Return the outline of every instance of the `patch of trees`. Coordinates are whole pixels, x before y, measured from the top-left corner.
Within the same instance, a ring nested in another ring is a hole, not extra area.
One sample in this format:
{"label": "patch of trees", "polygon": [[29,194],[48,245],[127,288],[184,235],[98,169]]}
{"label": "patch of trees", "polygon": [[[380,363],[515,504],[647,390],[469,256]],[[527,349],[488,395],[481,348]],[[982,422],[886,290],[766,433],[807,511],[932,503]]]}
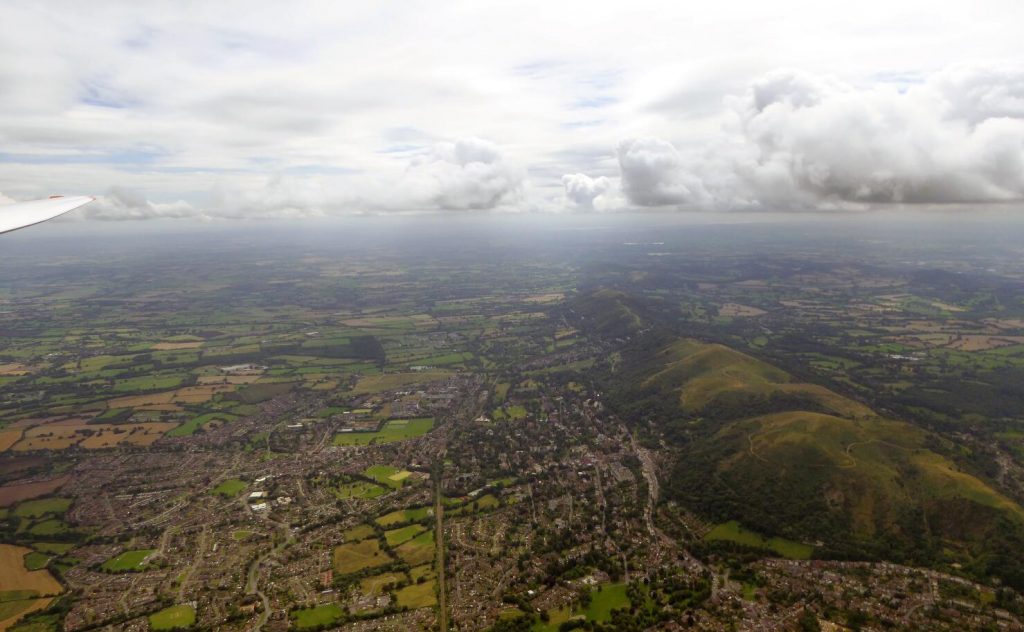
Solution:
{"label": "patch of trees", "polygon": [[383,346],[379,340],[374,336],[370,335],[352,337],[349,342],[349,351],[351,355],[345,357],[352,357],[377,363],[381,368],[386,364],[386,354]]}
{"label": "patch of trees", "polygon": [[974,374],[964,371],[959,374],[927,379],[924,375],[915,385],[901,393],[894,402],[902,412],[913,418],[920,418],[919,409],[927,409],[939,414],[926,419],[930,425],[939,429],[952,431],[963,430],[963,424],[958,419],[965,414],[974,413],[990,418],[1024,417],[1024,367],[1004,367]]}
{"label": "patch of trees", "polygon": [[797,410],[822,413],[830,413],[831,411],[812,398],[795,393],[774,392],[767,395],[763,394],[741,393],[725,393],[717,397],[700,411],[700,416],[720,422],[741,419],[781,412]]}

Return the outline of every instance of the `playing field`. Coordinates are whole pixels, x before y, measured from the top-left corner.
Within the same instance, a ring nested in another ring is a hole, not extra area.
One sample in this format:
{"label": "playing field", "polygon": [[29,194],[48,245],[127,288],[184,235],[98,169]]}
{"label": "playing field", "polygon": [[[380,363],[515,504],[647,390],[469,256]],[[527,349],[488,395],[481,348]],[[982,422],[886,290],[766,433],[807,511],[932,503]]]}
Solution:
{"label": "playing field", "polygon": [[373,432],[348,432],[336,434],[333,440],[334,445],[345,446],[389,443],[417,437],[427,433],[433,426],[433,418],[415,418],[413,419],[399,419],[386,422],[380,430]]}
{"label": "playing field", "polygon": [[108,560],[101,565],[102,569],[113,572],[120,572],[142,570],[146,565],[146,560],[151,554],[155,552],[155,549],[142,549],[125,551],[117,556]]}
{"label": "playing field", "polygon": [[291,613],[297,629],[317,628],[328,626],[342,617],[343,613],[341,607],[336,604],[327,604],[319,606],[296,610]]}
{"label": "playing field", "polygon": [[405,480],[412,474],[410,472],[393,467],[384,465],[372,465],[364,471],[364,475],[369,477],[377,481],[394,489],[398,489],[402,487]]}
{"label": "playing field", "polygon": [[350,483],[342,484],[334,492],[335,496],[341,499],[349,499],[353,498],[364,499],[371,499],[387,493],[387,489],[379,485],[363,481],[357,481]]}
{"label": "playing field", "polygon": [[229,498],[236,496],[247,487],[247,483],[239,479],[229,479],[224,481],[211,490],[211,493]]}
{"label": "playing field", "polygon": [[555,632],[560,629],[561,625],[573,618],[580,618],[595,622],[606,622],[610,620],[612,610],[630,607],[630,602],[627,595],[627,584],[605,584],[590,591],[590,602],[584,610],[565,608],[549,611],[549,619],[548,623],[540,622],[535,624],[533,630],[537,632]]}
{"label": "playing field", "polygon": [[192,606],[185,604],[180,604],[163,609],[149,616],[149,623],[152,630],[169,630],[187,628],[193,626],[196,620],[196,611]]}

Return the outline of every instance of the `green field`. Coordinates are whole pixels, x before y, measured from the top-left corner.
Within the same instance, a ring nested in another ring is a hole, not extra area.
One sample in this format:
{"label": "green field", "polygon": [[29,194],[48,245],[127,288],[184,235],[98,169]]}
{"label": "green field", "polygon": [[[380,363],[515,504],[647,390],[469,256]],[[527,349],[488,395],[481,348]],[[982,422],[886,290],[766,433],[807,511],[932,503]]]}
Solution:
{"label": "green field", "polygon": [[144,549],[140,550],[132,550],[126,551],[108,560],[101,565],[101,569],[113,572],[120,572],[141,570],[146,567],[145,561],[151,554],[155,552],[155,549]]}
{"label": "green field", "polygon": [[149,623],[152,630],[171,630],[189,628],[195,624],[196,620],[196,611],[192,606],[185,604],[179,604],[159,611],[149,616]]}
{"label": "green field", "polygon": [[729,541],[756,548],[772,550],[782,556],[791,559],[809,559],[813,551],[813,547],[808,545],[777,537],[767,538],[753,531],[743,528],[736,520],[716,525],[705,537],[705,541]]}
{"label": "green field", "polygon": [[[35,605],[37,601],[33,598],[35,591],[5,591],[5,594],[0,595],[0,621],[6,620],[17,616],[25,612]],[[32,596],[20,596],[16,593],[32,593]]]}
{"label": "green field", "polygon": [[169,376],[143,376],[114,381],[113,391],[120,393],[133,393],[157,390],[168,390],[176,388],[182,385],[184,381],[183,377],[175,375]]}
{"label": "green field", "polygon": [[371,394],[399,388],[413,384],[422,384],[442,380],[452,374],[448,371],[440,370],[427,371],[404,373],[391,373],[367,376],[359,380],[352,392],[354,394]]}
{"label": "green field", "polygon": [[31,535],[43,537],[57,535],[65,533],[69,530],[67,525],[63,521],[56,519],[49,519],[32,525],[28,530]]}
{"label": "green field", "polygon": [[402,487],[410,472],[389,466],[383,465],[373,465],[365,470],[364,475],[380,483],[388,486],[394,489],[398,489]]}
{"label": "green field", "polygon": [[453,517],[463,515],[494,508],[500,506],[500,501],[492,494],[487,494],[479,498],[471,501],[461,506],[446,512],[446,514]]}
{"label": "green field", "polygon": [[32,543],[33,548],[43,553],[58,554],[62,554],[74,548],[76,545],[72,543],[40,542]]}
{"label": "green field", "polygon": [[383,565],[392,561],[391,557],[381,548],[378,539],[367,539],[361,541],[344,544],[335,548],[333,554],[333,569],[340,574],[353,573],[365,569]]}
{"label": "green field", "polygon": [[622,583],[618,584],[605,584],[590,591],[590,601],[585,609],[573,608],[565,608],[549,611],[549,619],[548,623],[540,622],[535,624],[533,630],[537,632],[557,632],[562,624],[571,619],[578,618],[593,622],[605,623],[611,619],[611,610],[630,608],[630,601],[627,595],[627,584]]}
{"label": "green field", "polygon": [[365,524],[358,525],[347,530],[342,534],[345,541],[350,542],[362,540],[374,536],[375,532],[372,526]]}
{"label": "green field", "polygon": [[495,385],[495,389],[494,396],[495,402],[499,404],[504,403],[507,397],[511,384],[507,382],[500,382]]}
{"label": "green field", "polygon": [[473,354],[469,353],[461,353],[455,352],[428,357],[416,361],[417,364],[428,366],[446,366],[458,364],[473,359]]}
{"label": "green field", "polygon": [[339,446],[363,445],[389,443],[404,440],[421,436],[433,428],[433,418],[427,418],[399,419],[387,421],[380,430],[373,432],[355,432],[339,433],[334,436],[333,443]]}
{"label": "green field", "polygon": [[435,580],[428,580],[422,583],[409,585],[396,591],[395,595],[397,602],[400,607],[407,607],[411,609],[433,606],[436,604],[436,584]]}
{"label": "green field", "polygon": [[600,590],[591,591],[591,600],[585,611],[587,618],[593,621],[604,622],[610,619],[612,610],[630,607],[630,601],[627,595],[627,584],[622,583],[602,586]]}
{"label": "green field", "polygon": [[32,518],[41,517],[45,515],[63,515],[70,507],[72,503],[72,499],[66,498],[46,498],[44,499],[32,500],[20,503],[14,511],[14,515],[21,517],[28,517]]}
{"label": "green field", "polygon": [[394,511],[379,517],[375,521],[379,525],[387,527],[396,524],[421,521],[429,517],[433,514],[432,508],[428,507],[418,507],[420,508],[404,509]]}
{"label": "green field", "polygon": [[385,539],[388,545],[392,547],[398,546],[412,539],[427,529],[421,525],[414,524],[402,528],[391,530],[385,532]]}
{"label": "green field", "polygon": [[412,566],[426,563],[430,561],[434,558],[435,552],[434,533],[432,529],[430,530],[425,530],[415,537],[398,546],[395,552],[404,561]]}
{"label": "green field", "polygon": [[294,388],[294,384],[289,382],[281,382],[277,383],[267,383],[253,384],[242,389],[232,394],[245,404],[254,404],[268,400],[288,392]]}
{"label": "green field", "polygon": [[247,483],[239,479],[229,479],[224,481],[211,490],[211,493],[229,498],[236,496],[247,487]]}
{"label": "green field", "polygon": [[524,406],[518,405],[511,405],[501,408],[497,408],[492,411],[492,418],[497,421],[526,419],[528,412]]}
{"label": "green field", "polygon": [[185,422],[168,432],[167,436],[175,437],[190,436],[192,435],[207,423],[216,420],[227,422],[237,419],[237,416],[225,413],[207,413],[209,414],[200,415]]}
{"label": "green field", "polygon": [[353,498],[362,499],[372,499],[387,493],[387,488],[371,483],[363,481],[354,481],[356,482],[346,483],[341,485],[333,492],[335,496],[341,499],[349,499]]}
{"label": "green field", "polygon": [[336,604],[326,604],[310,608],[300,609],[292,611],[291,617],[294,621],[296,629],[304,629],[330,625],[343,617],[344,613],[340,606]]}
{"label": "green field", "polygon": [[370,595],[377,595],[382,593],[385,586],[398,584],[407,580],[406,574],[398,572],[391,572],[378,575],[369,576],[360,581],[360,592]]}
{"label": "green field", "polygon": [[38,552],[34,551],[25,555],[24,560],[24,565],[27,570],[38,570],[45,567],[51,556]]}

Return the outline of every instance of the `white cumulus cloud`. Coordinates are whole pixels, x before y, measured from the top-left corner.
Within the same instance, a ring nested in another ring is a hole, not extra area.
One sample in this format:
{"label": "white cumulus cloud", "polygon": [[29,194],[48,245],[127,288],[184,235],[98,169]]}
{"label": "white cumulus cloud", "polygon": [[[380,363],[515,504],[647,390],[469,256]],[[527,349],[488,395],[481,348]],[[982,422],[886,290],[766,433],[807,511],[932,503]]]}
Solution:
{"label": "white cumulus cloud", "polygon": [[680,153],[670,142],[652,138],[624,140],[618,147],[617,156],[622,176],[623,190],[631,202],[640,206],[658,206],[703,201],[706,197],[701,180],[691,172]]}
{"label": "white cumulus cloud", "polygon": [[959,91],[936,90],[941,81],[900,91],[892,87],[859,88],[793,71],[777,71],[758,80],[734,105],[741,122],[741,135],[756,150],[755,161],[744,166],[755,187],[765,171],[775,171],[788,178],[794,191],[808,192],[821,199],[873,203],[921,203],[1000,202],[1024,198],[1024,117],[1013,115],[1014,101],[1005,95],[1015,89],[1013,76],[957,70],[959,81],[986,88],[971,96]]}
{"label": "white cumulus cloud", "polygon": [[621,192],[621,187],[618,181],[604,176],[593,178],[584,174],[577,173],[564,175],[562,179],[566,199],[571,209],[585,211],[609,211],[622,209],[626,204]]}
{"label": "white cumulus cloud", "polygon": [[139,220],[163,218],[188,218],[201,216],[203,213],[185,201],[179,201],[167,203],[155,203],[149,200],[140,192],[115,186],[77,212],[82,217],[90,219],[109,220]]}
{"label": "white cumulus cloud", "polygon": [[449,210],[475,210],[492,209],[511,199],[521,190],[525,177],[524,173],[506,160],[498,146],[488,141],[475,138],[466,138],[451,142],[436,143],[430,155],[412,160],[398,184],[398,205],[425,208],[439,208]]}
{"label": "white cumulus cloud", "polygon": [[954,66],[907,87],[887,84],[859,87],[830,77],[786,69],[769,72],[754,80],[743,93],[727,99],[729,123],[717,134],[699,144],[682,145],[657,138],[623,140],[616,151],[624,195],[636,207],[676,206],[690,208],[782,210],[856,208],[885,204],[946,204],[1022,202],[1024,193],[1024,66]]}

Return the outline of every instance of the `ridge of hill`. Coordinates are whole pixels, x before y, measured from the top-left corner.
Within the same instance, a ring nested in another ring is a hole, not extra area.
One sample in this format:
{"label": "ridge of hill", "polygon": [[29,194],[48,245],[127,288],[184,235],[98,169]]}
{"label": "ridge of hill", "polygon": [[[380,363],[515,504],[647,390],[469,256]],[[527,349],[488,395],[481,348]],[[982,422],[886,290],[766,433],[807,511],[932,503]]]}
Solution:
{"label": "ridge of hill", "polygon": [[978,576],[996,576],[1018,588],[1024,587],[1024,565],[1017,559],[1024,540],[1024,508],[986,482],[956,465],[962,446],[904,421],[883,418],[865,405],[819,385],[804,383],[773,365],[723,345],[667,336],[641,317],[642,310],[624,293],[606,291],[575,302],[582,328],[605,341],[609,332],[631,332],[634,338],[619,344],[621,359],[605,377],[609,404],[640,429],[651,429],[673,447],[678,455],[663,485],[666,495],[716,523],[734,520],[766,534],[818,544],[818,555],[833,557],[865,557],[934,565],[956,563]]}

